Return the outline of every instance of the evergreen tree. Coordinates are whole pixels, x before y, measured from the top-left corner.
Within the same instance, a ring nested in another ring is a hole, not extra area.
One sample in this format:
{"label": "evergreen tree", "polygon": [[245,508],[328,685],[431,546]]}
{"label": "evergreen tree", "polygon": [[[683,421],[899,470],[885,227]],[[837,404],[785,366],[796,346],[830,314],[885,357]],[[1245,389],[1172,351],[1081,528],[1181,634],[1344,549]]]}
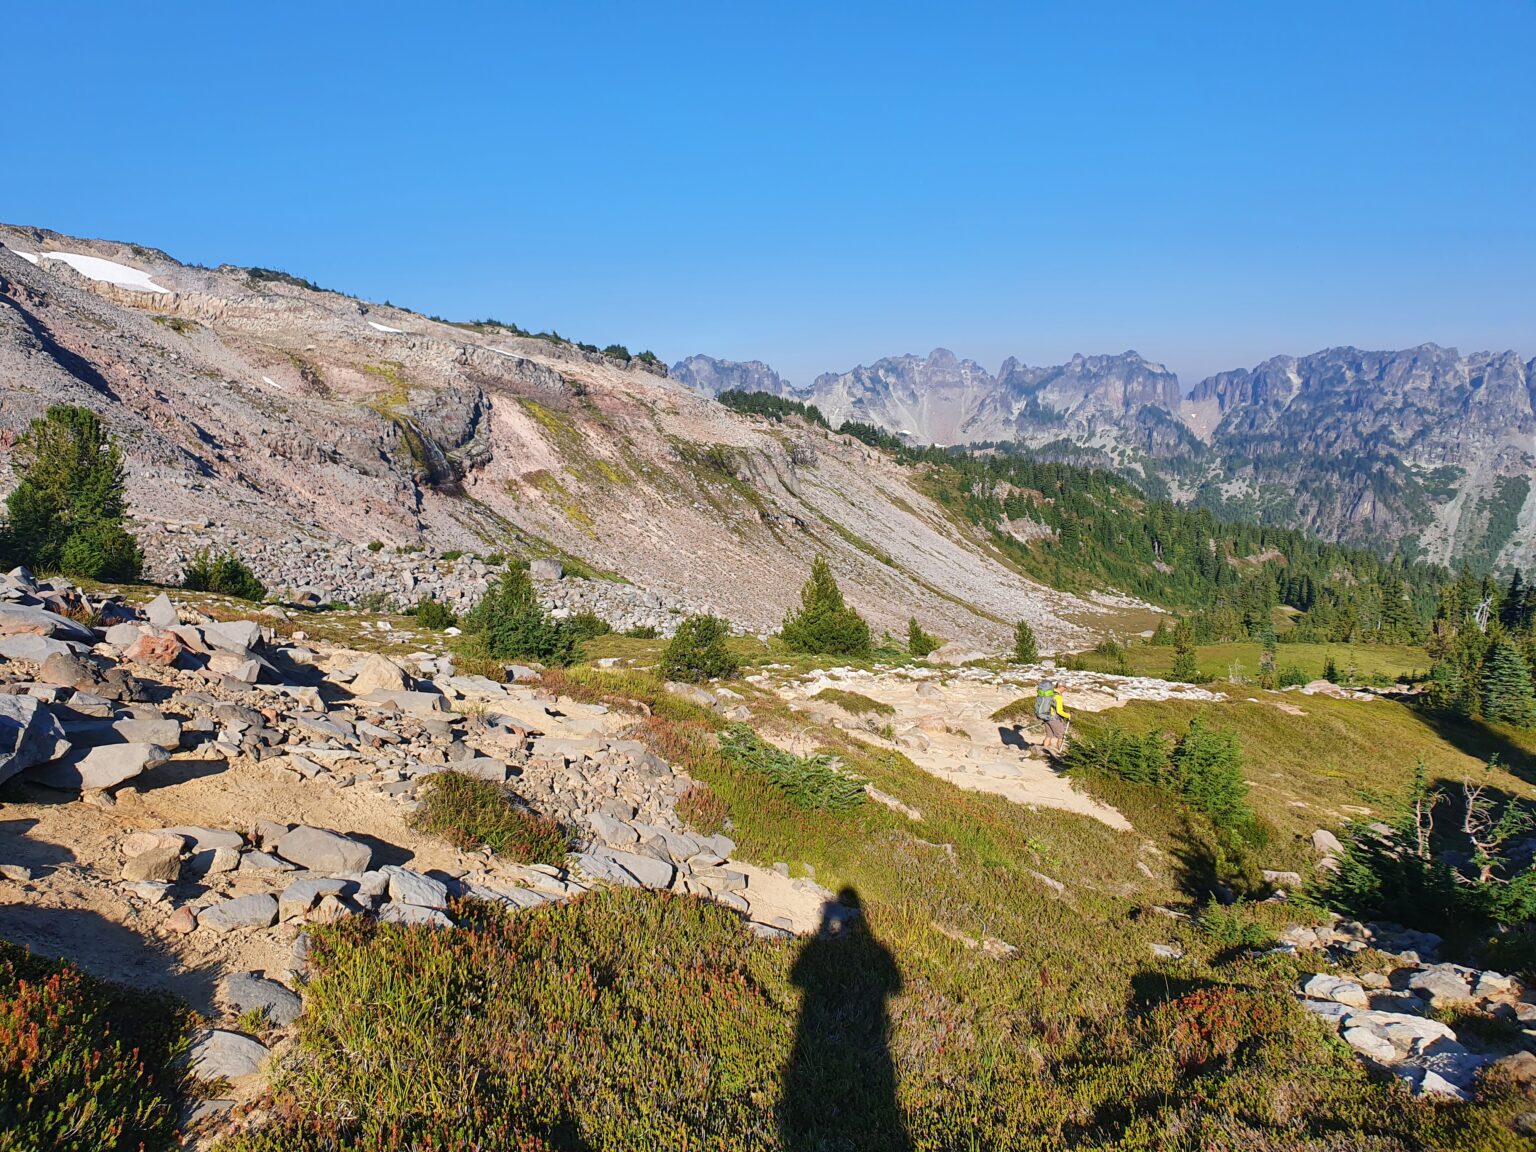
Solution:
{"label": "evergreen tree", "polygon": [[792,649],[809,654],[864,655],[871,649],[868,623],[854,609],[847,607],[826,558],[818,555],[813,562],[811,576],[802,589],[800,610],[787,615],[781,629],[780,637]]}
{"label": "evergreen tree", "polygon": [[686,618],[664,650],[658,667],[665,679],[697,684],[705,680],[735,677],[739,667],[738,659],[725,647],[729,634],[729,621],[710,615],[694,615]]}
{"label": "evergreen tree", "polygon": [[1502,638],[1494,643],[1484,664],[1481,682],[1481,708],[1484,719],[1497,722],[1505,722],[1521,727],[1536,727],[1536,698],[1533,693],[1530,669],[1518,646]]}
{"label": "evergreen tree", "polygon": [[465,619],[465,631],[484,636],[488,653],[494,659],[530,659],[556,666],[568,664],[574,656],[575,638],[572,632],[546,615],[539,601],[527,567],[512,563]]}
{"label": "evergreen tree", "polygon": [[14,465],[19,484],[6,500],[8,518],[2,550],[9,558],[43,571],[61,571],[68,575],[98,579],[135,579],[143,562],[136,542],[123,525],[126,511],[124,471],[121,452],[114,438],[109,437],[97,414],[82,406],[54,405],[32,422],[16,444]]}
{"label": "evergreen tree", "polygon": [[1181,621],[1174,633],[1174,657],[1170,676],[1172,680],[1189,683],[1197,682],[1200,678],[1191,629],[1187,623]]}
{"label": "evergreen tree", "polygon": [[924,658],[939,647],[938,639],[925,632],[921,627],[914,616],[909,619],[907,646],[909,654],[916,658]]}
{"label": "evergreen tree", "polygon": [[1205,814],[1219,827],[1236,828],[1252,820],[1252,813],[1246,802],[1248,786],[1242,775],[1242,757],[1235,732],[1225,729],[1217,731],[1206,728],[1198,716],[1193,719],[1187,732],[1176,744],[1171,757],[1171,779],[1174,787],[1191,807]]}
{"label": "evergreen tree", "polygon": [[1021,620],[1015,625],[1013,661],[1022,664],[1032,664],[1038,662],[1039,658],[1038,644],[1034,633],[1028,622]]}

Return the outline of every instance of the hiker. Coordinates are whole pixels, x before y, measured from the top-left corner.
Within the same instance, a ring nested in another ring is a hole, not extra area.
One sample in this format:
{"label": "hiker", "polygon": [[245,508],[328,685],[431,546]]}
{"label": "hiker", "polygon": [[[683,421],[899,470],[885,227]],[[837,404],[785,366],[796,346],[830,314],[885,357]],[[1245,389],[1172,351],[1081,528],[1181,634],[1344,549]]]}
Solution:
{"label": "hiker", "polygon": [[1043,746],[1049,751],[1060,754],[1064,749],[1072,715],[1065,709],[1063,700],[1053,680],[1046,680],[1039,683],[1035,705],[1035,717],[1044,723],[1046,734]]}

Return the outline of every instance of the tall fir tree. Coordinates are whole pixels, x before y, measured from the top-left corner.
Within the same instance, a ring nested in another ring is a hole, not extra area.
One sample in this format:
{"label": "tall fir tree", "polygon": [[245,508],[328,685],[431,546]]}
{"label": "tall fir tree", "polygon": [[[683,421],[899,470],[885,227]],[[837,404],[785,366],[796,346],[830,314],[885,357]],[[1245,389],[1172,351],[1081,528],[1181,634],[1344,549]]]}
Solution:
{"label": "tall fir tree", "polygon": [[1494,643],[1484,664],[1481,685],[1481,701],[1483,718],[1490,721],[1505,722],[1520,727],[1536,727],[1536,696],[1533,692],[1531,672],[1524,655],[1514,643],[1501,639]]}

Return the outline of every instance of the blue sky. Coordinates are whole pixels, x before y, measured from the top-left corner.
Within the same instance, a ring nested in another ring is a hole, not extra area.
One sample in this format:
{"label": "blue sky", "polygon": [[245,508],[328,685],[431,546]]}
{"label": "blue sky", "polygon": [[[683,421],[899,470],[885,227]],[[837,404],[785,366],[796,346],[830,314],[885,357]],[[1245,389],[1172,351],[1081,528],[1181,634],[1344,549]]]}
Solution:
{"label": "blue sky", "polygon": [[1318,3],[717,3],[118,3],[23,2],[9,6],[5,73],[14,108],[0,189],[0,220],[155,245],[188,262],[274,265],[346,291],[460,319],[490,315],[588,341],[652,348],[669,362],[693,352],[766,360],[801,384],[817,372],[943,344],[994,369],[1010,353],[1036,364],[1132,347],[1185,377],[1336,344],[1394,348],[1426,342],[1536,353],[1536,2]]}

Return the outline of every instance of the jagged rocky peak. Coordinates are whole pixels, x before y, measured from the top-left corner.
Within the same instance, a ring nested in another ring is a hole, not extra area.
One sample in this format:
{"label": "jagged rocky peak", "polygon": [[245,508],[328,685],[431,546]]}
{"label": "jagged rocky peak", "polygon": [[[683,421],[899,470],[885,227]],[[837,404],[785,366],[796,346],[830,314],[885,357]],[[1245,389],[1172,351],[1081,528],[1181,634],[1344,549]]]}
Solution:
{"label": "jagged rocky peak", "polygon": [[768,365],[760,361],[733,361],[697,354],[672,365],[669,376],[700,395],[715,396],[726,391],[762,392],[787,397],[797,394],[790,381],[783,378]]}
{"label": "jagged rocky peak", "polygon": [[1030,367],[1011,357],[1003,363],[998,375],[1000,394],[1016,399],[1031,397],[1059,412],[1070,413],[1087,403],[1100,410],[1132,414],[1149,405],[1176,412],[1182,396],[1177,376],[1162,365],[1148,360],[1133,350],[1116,355],[1073,356],[1068,363],[1054,367]]}

